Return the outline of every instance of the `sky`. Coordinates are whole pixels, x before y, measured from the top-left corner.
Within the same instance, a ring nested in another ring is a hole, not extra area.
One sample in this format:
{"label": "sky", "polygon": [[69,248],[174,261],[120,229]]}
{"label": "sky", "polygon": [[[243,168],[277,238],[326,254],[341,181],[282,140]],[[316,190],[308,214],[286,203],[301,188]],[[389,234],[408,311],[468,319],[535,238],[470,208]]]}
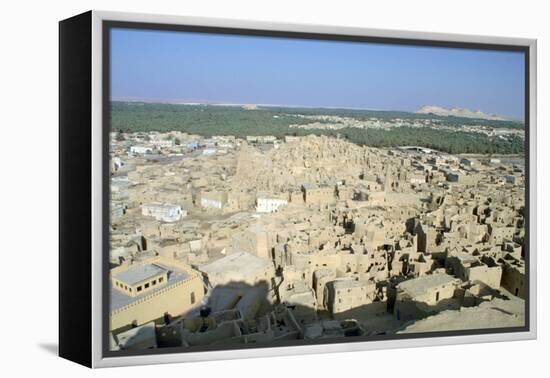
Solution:
{"label": "sky", "polygon": [[157,101],[246,104],[260,104],[414,111],[425,105],[466,108],[518,119],[524,118],[524,53],[467,49],[344,42],[182,32],[124,29],[111,29],[111,98]]}

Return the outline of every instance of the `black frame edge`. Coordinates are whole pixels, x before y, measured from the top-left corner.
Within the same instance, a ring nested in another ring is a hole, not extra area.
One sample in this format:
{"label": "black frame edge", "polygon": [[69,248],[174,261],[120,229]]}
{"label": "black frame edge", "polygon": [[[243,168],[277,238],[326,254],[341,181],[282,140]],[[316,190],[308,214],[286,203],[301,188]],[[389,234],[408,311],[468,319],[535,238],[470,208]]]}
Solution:
{"label": "black frame edge", "polygon": [[59,22],[59,356],[85,366],[92,367],[92,333],[91,256],[92,251],[91,238],[91,140],[92,122],[91,114],[92,96],[92,11],[84,13]]}

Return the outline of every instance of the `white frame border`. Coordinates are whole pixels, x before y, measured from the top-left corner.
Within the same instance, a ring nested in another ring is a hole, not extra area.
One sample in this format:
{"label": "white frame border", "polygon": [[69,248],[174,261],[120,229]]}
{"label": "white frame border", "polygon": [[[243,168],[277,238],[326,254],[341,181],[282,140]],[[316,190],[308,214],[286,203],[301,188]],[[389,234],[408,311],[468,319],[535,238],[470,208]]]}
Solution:
{"label": "white frame border", "polygon": [[[462,344],[536,339],[537,319],[537,278],[537,128],[536,107],[537,43],[535,39],[514,38],[374,29],[317,25],[263,22],[209,18],[99,11],[92,11],[92,262],[92,367],[107,367],[246,358],[359,351],[409,347],[420,347]],[[102,348],[103,343],[102,320],[102,239],[102,182],[103,176],[102,111],[102,25],[103,20],[167,24],[173,24],[276,31],[350,35],[386,38],[401,38],[451,42],[514,45],[529,47],[530,61],[529,71],[530,75],[529,112],[530,123],[529,132],[530,139],[529,150],[529,201],[529,246],[530,250],[529,301],[530,331],[524,332],[438,337],[315,345],[260,348],[249,349],[141,355],[137,356],[103,357]]]}

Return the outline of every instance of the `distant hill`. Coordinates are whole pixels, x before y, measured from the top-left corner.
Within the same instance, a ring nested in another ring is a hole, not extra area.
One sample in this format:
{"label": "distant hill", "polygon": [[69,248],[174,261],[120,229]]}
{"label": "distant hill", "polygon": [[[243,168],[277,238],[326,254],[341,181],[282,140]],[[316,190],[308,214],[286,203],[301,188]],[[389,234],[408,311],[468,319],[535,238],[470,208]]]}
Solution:
{"label": "distant hill", "polygon": [[493,114],[486,114],[479,110],[473,111],[468,109],[455,107],[451,108],[450,109],[432,105],[428,105],[422,107],[415,112],[418,114],[433,114],[441,116],[451,116],[469,118],[483,119],[487,120],[504,121],[510,120],[509,119]]}

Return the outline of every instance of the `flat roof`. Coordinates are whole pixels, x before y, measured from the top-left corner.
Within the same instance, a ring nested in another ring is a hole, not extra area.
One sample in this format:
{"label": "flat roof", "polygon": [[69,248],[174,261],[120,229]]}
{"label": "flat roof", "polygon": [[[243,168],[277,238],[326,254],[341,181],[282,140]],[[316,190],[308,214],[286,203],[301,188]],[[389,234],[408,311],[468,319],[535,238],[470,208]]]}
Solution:
{"label": "flat roof", "polygon": [[459,252],[457,253],[452,254],[448,257],[453,257],[457,258],[460,262],[464,263],[469,262],[475,262],[479,260],[474,256],[468,253],[464,252]]}
{"label": "flat roof", "polygon": [[237,252],[212,262],[202,265],[198,269],[207,274],[217,274],[227,272],[237,272],[244,276],[251,274],[272,264],[273,263],[269,260],[255,256],[246,252]]}
{"label": "flat roof", "polygon": [[177,270],[172,270],[166,267],[156,265],[168,271],[168,280],[166,284],[162,285],[156,285],[154,289],[150,289],[143,293],[134,297],[127,295],[121,291],[117,289],[112,286],[112,282],[110,279],[110,291],[111,295],[110,298],[111,304],[110,309],[111,311],[116,310],[141,299],[149,296],[153,294],[159,290],[164,289],[177,283],[186,280],[189,276],[186,272]]}
{"label": "flat roof", "polygon": [[363,280],[349,279],[340,279],[342,280],[337,280],[333,281],[333,285],[335,289],[345,289],[349,288],[374,286],[376,285],[372,282],[367,281]]}
{"label": "flat roof", "polygon": [[165,273],[167,270],[157,265],[153,264],[143,265],[131,268],[117,273],[112,277],[127,284],[133,285],[145,280],[152,278],[161,274]]}
{"label": "flat roof", "polygon": [[224,286],[226,285],[213,288],[207,297],[207,306],[211,308],[213,312],[226,311],[224,310],[236,309],[243,313],[255,302],[258,297],[266,297],[267,288],[259,287],[239,286],[241,285],[229,286]]}
{"label": "flat roof", "polygon": [[445,273],[435,274],[427,275],[402,282],[396,287],[408,293],[412,298],[425,294],[428,290],[440,287],[446,284],[450,284],[456,280],[456,278],[452,276]]}

